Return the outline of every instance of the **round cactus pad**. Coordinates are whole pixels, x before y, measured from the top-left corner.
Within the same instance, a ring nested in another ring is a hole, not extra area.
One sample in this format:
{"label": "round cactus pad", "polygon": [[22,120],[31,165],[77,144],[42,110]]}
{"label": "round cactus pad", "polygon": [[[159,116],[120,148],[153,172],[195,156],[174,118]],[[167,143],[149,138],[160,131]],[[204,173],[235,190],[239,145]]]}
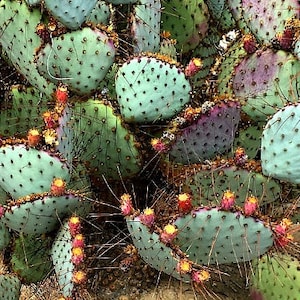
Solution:
{"label": "round cactus pad", "polygon": [[41,196],[35,200],[26,202],[18,205],[12,205],[5,213],[2,218],[3,222],[10,228],[16,231],[28,234],[41,234],[52,231],[59,224],[60,220],[66,216],[79,211],[82,215],[85,211],[89,210],[89,202],[85,201],[84,197],[74,194],[74,195],[70,193],[59,197],[49,196]]}
{"label": "round cactus pad", "polygon": [[127,122],[135,122],[139,123],[148,122],[153,122],[163,120],[170,118],[180,111],[183,107],[190,99],[190,95],[191,87],[189,82],[185,77],[184,73],[175,65],[161,60],[154,57],[140,56],[132,59],[123,64],[117,72],[115,85],[116,87],[117,99],[120,105],[122,115]]}
{"label": "round cactus pad", "polygon": [[158,234],[154,232],[152,233],[150,232],[148,227],[141,223],[138,217],[132,219],[126,218],[127,226],[135,247],[138,249],[138,253],[147,264],[159,271],[165,273],[185,282],[190,282],[190,275],[180,275],[177,270],[177,265],[178,261],[172,253],[172,249],[168,247],[160,241]]}
{"label": "round cactus pad", "polygon": [[178,247],[187,254],[191,260],[198,264],[210,265],[211,264],[219,264],[236,263],[249,261],[260,256],[270,249],[273,245],[273,235],[271,229],[266,227],[263,222],[251,217],[246,217],[239,213],[230,212],[226,211],[222,211],[217,208],[209,209],[202,208],[191,212],[191,214],[180,217],[174,222],[178,229],[178,234],[173,244],[180,246]]}
{"label": "round cactus pad", "polygon": [[12,196],[12,198],[17,199],[27,195],[49,191],[53,178],[58,177],[68,181],[69,177],[69,170],[63,162],[57,157],[46,151],[30,148],[23,144],[16,145],[6,145],[0,148],[0,184],[2,188]]}

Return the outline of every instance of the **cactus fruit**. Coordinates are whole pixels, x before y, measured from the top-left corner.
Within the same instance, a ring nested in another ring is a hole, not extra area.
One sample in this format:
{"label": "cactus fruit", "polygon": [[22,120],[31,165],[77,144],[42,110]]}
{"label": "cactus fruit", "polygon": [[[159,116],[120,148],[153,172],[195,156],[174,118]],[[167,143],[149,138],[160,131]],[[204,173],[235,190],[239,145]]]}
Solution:
{"label": "cactus fruit", "polygon": [[67,181],[68,181],[70,177],[69,170],[64,162],[58,156],[46,151],[33,148],[29,148],[26,144],[20,144],[10,145],[3,145],[0,149],[0,159],[1,163],[0,168],[1,187],[15,199],[16,199],[35,193],[40,193],[48,191],[53,178],[60,177]]}
{"label": "cactus fruit", "polygon": [[66,83],[71,91],[80,94],[89,94],[96,90],[98,86],[105,76],[114,61],[115,53],[115,48],[113,39],[103,31],[87,27],[63,34],[58,37],[52,38],[51,44],[46,44],[44,48],[39,51],[35,59],[38,70],[43,76],[56,84],[60,82]]}
{"label": "cactus fruit", "polygon": [[3,300],[19,300],[20,297],[21,283],[17,276],[8,274],[0,274],[0,298]]}
{"label": "cactus fruit", "polygon": [[41,46],[41,39],[36,33],[36,26],[39,24],[42,17],[39,9],[37,8],[29,9],[26,3],[21,1],[12,1],[2,0],[0,3],[0,14],[2,17],[0,20],[0,43],[10,61],[21,74],[34,86],[49,97],[52,93],[54,89],[53,85],[49,83],[46,79],[39,74],[34,63],[34,59],[35,51]]}
{"label": "cactus fruit", "polygon": [[123,118],[128,122],[141,123],[149,123],[169,119],[181,110],[185,104],[189,102],[191,87],[189,82],[182,71],[175,63],[162,60],[153,56],[138,56],[128,61],[121,66],[116,75],[116,91],[118,100]]}
{"label": "cactus fruit", "polygon": [[300,292],[300,280],[299,278],[300,274],[299,267],[300,267],[298,259],[288,254],[274,253],[275,254],[265,255],[258,260],[254,266],[254,273],[252,277],[252,288],[251,295],[253,300],[261,299],[264,300],[294,299],[298,299]]}
{"label": "cactus fruit", "polygon": [[47,276],[52,266],[50,258],[49,247],[51,243],[51,239],[46,237],[38,236],[26,236],[21,234],[18,238],[15,239],[11,259],[11,263],[13,271],[21,278],[23,282],[28,282],[28,283],[41,281]]}
{"label": "cactus fruit", "polygon": [[79,0],[71,0],[73,1],[65,0],[59,1],[45,0],[44,2],[46,7],[53,16],[68,28],[73,30],[78,29],[87,18],[96,5],[98,0],[87,1],[83,2]]}
{"label": "cactus fruit", "polygon": [[157,52],[159,46],[160,38],[160,25],[161,5],[160,0],[140,0],[136,6],[135,4],[132,23],[131,30],[133,36],[134,50],[135,53],[146,52],[146,51],[153,52]]}
{"label": "cactus fruit", "polygon": [[81,162],[86,163],[92,174],[98,176],[104,176],[108,179],[116,179],[130,177],[139,172],[141,164],[141,156],[139,152],[135,138],[123,124],[121,118],[115,114],[111,106],[101,101],[91,99],[86,102],[74,104],[74,121],[73,123],[74,137],[73,143],[74,147],[74,156],[78,157]]}
{"label": "cactus fruit", "polygon": [[[200,114],[196,114],[194,118],[191,115],[192,120],[187,126],[180,128],[178,133],[175,134],[175,141],[171,143],[170,150],[168,151],[169,159],[172,161],[183,164],[190,164],[200,162],[212,158],[229,150],[232,146],[235,134],[240,118],[240,110],[239,103],[230,99],[225,99],[214,103],[212,102],[203,104],[200,110]],[[208,108],[206,108],[206,104],[208,104]]]}
{"label": "cactus fruit", "polygon": [[299,164],[297,157],[300,143],[300,139],[298,135],[299,129],[300,105],[296,102],[295,104],[291,104],[281,109],[270,118],[263,132],[261,143],[261,153],[262,169],[264,174],[275,178],[293,183],[300,183]]}

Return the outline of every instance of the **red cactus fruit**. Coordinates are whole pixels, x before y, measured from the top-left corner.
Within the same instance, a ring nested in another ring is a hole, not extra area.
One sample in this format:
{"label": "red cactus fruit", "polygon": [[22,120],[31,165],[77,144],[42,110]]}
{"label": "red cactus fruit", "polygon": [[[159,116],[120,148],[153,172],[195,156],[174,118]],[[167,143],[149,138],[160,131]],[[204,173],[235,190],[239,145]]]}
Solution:
{"label": "red cactus fruit", "polygon": [[72,248],[72,259],[71,259],[73,263],[73,264],[78,265],[82,263],[84,259],[84,252],[83,248],[79,247],[75,247],[77,248]]}
{"label": "red cactus fruit", "polygon": [[0,207],[0,219],[4,214],[4,208],[1,204]]}
{"label": "red cactus fruit", "polygon": [[130,195],[128,194],[123,194],[120,198],[120,204],[121,202],[120,208],[123,215],[123,216],[127,216],[131,215],[134,211],[133,205],[132,203],[132,199]]}
{"label": "red cactus fruit", "polygon": [[258,208],[258,201],[257,197],[253,196],[249,196],[246,200],[244,204],[244,213],[246,216],[253,215]]}
{"label": "red cactus fruit", "polygon": [[220,207],[221,205],[221,209],[225,210],[229,210],[234,206],[236,198],[234,193],[229,190],[228,190],[224,192],[222,197]]}
{"label": "red cactus fruit", "polygon": [[178,273],[181,274],[186,274],[191,272],[192,270],[192,265],[191,261],[190,261],[187,259],[180,259],[178,263],[176,268]]}
{"label": "red cactus fruit", "polygon": [[87,276],[85,272],[81,270],[77,271],[76,270],[73,274],[73,276],[72,281],[77,284],[82,284],[86,282],[87,278]]}
{"label": "red cactus fruit", "polygon": [[248,159],[248,157],[246,153],[244,148],[240,147],[238,147],[235,152],[234,155],[234,161],[237,166],[244,166]]}
{"label": "red cactus fruit", "polygon": [[155,214],[153,209],[151,208],[146,208],[140,216],[140,221],[149,228],[153,226],[155,219]]}
{"label": "red cactus fruit", "polygon": [[175,238],[177,236],[178,230],[175,226],[171,224],[167,224],[163,229],[163,230],[160,235],[160,239],[164,244],[168,244],[172,242]]}
{"label": "red cactus fruit", "polygon": [[74,216],[70,218],[68,224],[70,232],[72,236],[73,237],[74,237],[81,232],[81,223],[79,217],[75,216]]}
{"label": "red cactus fruit", "polygon": [[57,127],[57,115],[50,111],[45,111],[47,112],[43,113],[43,118],[45,125],[47,129],[53,129]]}
{"label": "red cactus fruit", "polygon": [[280,248],[283,248],[287,246],[288,244],[294,240],[293,236],[289,233],[288,232],[288,231],[292,224],[292,221],[286,218],[285,218],[279,223],[281,224],[277,224],[274,229],[275,237],[275,245]]}
{"label": "red cactus fruit", "polygon": [[56,196],[56,197],[61,196],[65,193],[66,189],[66,183],[63,179],[59,178],[54,178],[51,184],[50,191],[51,195]]}
{"label": "red cactus fruit", "polygon": [[154,138],[152,139],[151,140],[151,145],[153,149],[157,152],[166,152],[168,150],[168,146],[167,145],[162,139],[158,138]]}
{"label": "red cactus fruit", "polygon": [[39,143],[41,140],[41,135],[37,129],[30,129],[28,132],[27,137],[27,141],[29,146],[32,147],[36,147]]}
{"label": "red cactus fruit", "polygon": [[209,280],[210,279],[210,275],[208,271],[204,270],[193,270],[191,273],[191,275],[192,281],[199,284],[200,283],[202,283]]}
{"label": "red cactus fruit", "polygon": [[55,94],[56,101],[62,104],[63,104],[67,103],[68,99],[68,90],[66,85],[61,85],[56,89]]}
{"label": "red cactus fruit", "polygon": [[192,77],[196,75],[201,69],[203,65],[202,60],[199,58],[192,58],[188,64],[185,68],[184,72],[187,77]]}
{"label": "red cactus fruit", "polygon": [[76,234],[73,241],[72,242],[72,248],[84,248],[85,244],[84,243],[84,238],[82,234]]}
{"label": "red cactus fruit", "polygon": [[254,53],[257,49],[257,42],[254,36],[250,34],[246,34],[243,38],[243,46],[245,50],[248,54],[250,54]]}
{"label": "red cactus fruit", "polygon": [[193,207],[192,202],[192,198],[190,194],[186,193],[182,193],[177,196],[177,202],[179,211],[186,214],[187,213],[189,213],[192,209]]}

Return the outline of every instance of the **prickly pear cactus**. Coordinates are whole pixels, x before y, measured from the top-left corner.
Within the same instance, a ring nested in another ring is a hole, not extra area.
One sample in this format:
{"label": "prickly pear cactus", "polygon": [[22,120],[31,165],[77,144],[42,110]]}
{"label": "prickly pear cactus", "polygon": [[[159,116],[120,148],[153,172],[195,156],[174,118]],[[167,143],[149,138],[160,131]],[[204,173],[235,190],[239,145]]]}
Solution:
{"label": "prickly pear cactus", "polygon": [[19,300],[20,295],[21,283],[17,276],[8,274],[0,274],[0,298],[4,300]]}
{"label": "prickly pear cactus", "polygon": [[11,98],[11,102],[3,104],[3,109],[0,113],[0,134],[5,137],[18,136],[25,136],[30,128],[39,128],[43,126],[43,121],[41,117],[42,112],[47,109],[47,105],[42,99],[39,90],[31,87],[18,86],[12,86],[9,95]]}
{"label": "prickly pear cactus", "polygon": [[73,30],[78,29],[87,18],[96,5],[98,0],[94,0],[86,1],[82,2],[81,0],[71,0],[73,1],[65,0],[54,1],[50,0],[45,0],[44,3],[47,8],[53,16],[67,27]]}
{"label": "prickly pear cactus", "polygon": [[133,35],[134,51],[136,53],[144,52],[148,51],[153,52],[157,52],[159,46],[160,38],[160,29],[161,9],[161,5],[160,0],[140,0],[134,8],[133,18],[132,22],[131,31]]}
{"label": "prickly pear cactus", "polygon": [[95,24],[99,24],[108,25],[111,15],[111,13],[109,5],[106,1],[97,1],[96,5],[87,18],[86,22],[92,22]]}
{"label": "prickly pear cactus", "polygon": [[203,0],[196,1],[190,0],[185,1],[179,0],[168,0],[163,2],[164,8],[162,16],[162,30],[170,32],[173,38],[177,40],[176,47],[178,51],[185,53],[195,48],[205,36],[209,27],[208,23],[210,18],[207,6]]}
{"label": "prickly pear cactus", "polygon": [[29,283],[33,282],[37,282],[42,280],[48,275],[52,265],[50,258],[49,247],[51,244],[51,240],[49,237],[37,236],[27,236],[22,234],[14,240],[13,252],[11,258],[11,263],[13,271],[25,282]]}
{"label": "prickly pear cactus", "polygon": [[10,241],[10,234],[8,229],[5,225],[1,219],[1,217],[3,213],[3,208],[4,207],[0,206],[0,251],[4,250],[8,245]]}
{"label": "prickly pear cactus", "polygon": [[179,130],[175,141],[168,152],[170,160],[178,163],[187,164],[195,163],[212,158],[219,154],[223,153],[230,149],[233,143],[236,129],[240,119],[240,110],[239,103],[231,100],[222,100],[215,103],[211,102],[202,105],[200,114],[187,126]]}
{"label": "prickly pear cactus", "polygon": [[283,107],[285,103],[295,100],[297,99],[293,99],[297,94],[297,81],[292,79],[296,77],[300,69],[300,63],[294,56],[283,51],[274,51],[270,49],[263,51],[259,51],[241,61],[238,66],[235,67],[235,74],[232,83],[233,89],[235,96],[245,101],[245,105],[242,107],[243,111],[256,121],[264,121],[269,116],[275,113],[277,108]]}
{"label": "prickly pear cactus", "polygon": [[84,241],[83,237],[81,233],[81,224],[79,218],[74,215],[63,222],[63,224],[57,235],[53,244],[51,248],[51,257],[53,262],[54,268],[62,293],[64,297],[72,297],[77,285],[85,283],[86,278],[85,273],[81,268],[84,258]]}
{"label": "prickly pear cactus", "polygon": [[173,116],[180,111],[183,107],[190,99],[190,95],[191,87],[189,82],[180,68],[174,63],[165,61],[155,57],[147,56],[139,56],[131,59],[122,65],[118,71],[116,77],[116,91],[118,100],[123,118],[128,122],[139,123],[149,123],[167,119]]}
{"label": "prickly pear cactus", "polygon": [[254,274],[252,277],[252,287],[251,296],[253,300],[261,299],[263,300],[298,299],[300,294],[300,273],[299,269],[300,267],[298,259],[287,254],[275,254],[265,255],[254,264]]}
{"label": "prickly pear cactus", "polygon": [[172,253],[172,249],[160,241],[159,234],[150,232],[148,227],[143,224],[138,217],[134,219],[127,218],[126,221],[129,232],[132,237],[134,245],[138,250],[139,254],[143,259],[147,263],[152,267],[161,272],[163,272],[185,282],[190,282],[190,277],[186,275],[179,274],[177,270],[178,256],[176,260],[176,258]]}
{"label": "prickly pear cactus", "polygon": [[86,27],[86,28],[76,30],[69,33],[63,34],[58,37],[53,38],[51,44],[48,44],[40,51],[35,59],[38,70],[42,76],[57,84],[61,82],[68,84],[69,89],[79,94],[89,94],[96,90],[98,86],[105,76],[114,61],[115,51],[114,41],[103,31]]}
{"label": "prickly pear cactus", "polygon": [[14,1],[2,0],[0,3],[0,15],[2,16],[0,20],[0,43],[10,61],[21,74],[34,86],[49,97],[54,90],[54,86],[48,82],[45,78],[38,73],[34,60],[35,51],[41,46],[41,39],[36,33],[36,26],[40,23],[42,16],[39,8],[30,9],[24,1]]}
{"label": "prickly pear cactus", "polygon": [[207,265],[214,264],[234,263],[250,261],[254,258],[258,257],[269,250],[273,245],[273,233],[263,222],[251,217],[246,217],[239,213],[221,211],[217,208],[208,209],[204,208],[200,208],[187,215],[177,218],[174,223],[178,229],[178,234],[174,242],[175,245],[179,246],[181,250],[185,252],[191,260],[198,264],[203,264]]}
{"label": "prickly pear cactus", "polygon": [[26,144],[19,144],[11,145],[7,144],[0,147],[0,159],[1,163],[0,168],[1,187],[15,199],[16,199],[35,193],[41,193],[49,190],[53,178],[58,177],[68,181],[70,177],[69,170],[64,162],[62,162],[58,156],[46,151],[28,147]]}
{"label": "prickly pear cactus", "polygon": [[263,174],[293,183],[300,183],[300,172],[298,156],[298,152],[300,141],[299,131],[300,105],[296,102],[295,104],[291,104],[283,108],[273,115],[271,119],[268,122],[263,132],[261,143],[261,157]]}
{"label": "prickly pear cactus", "polygon": [[41,234],[49,232],[55,229],[58,225],[61,218],[76,212],[85,216],[90,209],[90,203],[85,201],[86,199],[82,196],[69,192],[62,196],[58,197],[44,195],[32,195],[27,199],[20,199],[16,202],[18,206],[12,201],[6,210],[2,218],[7,227],[19,232],[26,234]]}
{"label": "prickly pear cactus", "polygon": [[121,118],[115,114],[111,106],[100,101],[91,99],[86,102],[75,104],[74,111],[74,139],[73,143],[75,152],[74,155],[79,158],[82,162],[86,164],[93,174],[101,177],[103,175],[107,179],[117,179],[131,177],[139,171],[141,166],[141,156],[139,152],[135,138],[123,124]]}

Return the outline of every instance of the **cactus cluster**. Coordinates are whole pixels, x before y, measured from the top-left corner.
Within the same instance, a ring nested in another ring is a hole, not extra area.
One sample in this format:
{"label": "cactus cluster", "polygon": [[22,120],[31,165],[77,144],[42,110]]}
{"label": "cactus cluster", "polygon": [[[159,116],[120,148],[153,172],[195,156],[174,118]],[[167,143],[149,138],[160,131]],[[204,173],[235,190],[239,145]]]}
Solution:
{"label": "cactus cluster", "polygon": [[[214,293],[212,284],[208,289],[209,282],[222,279],[225,283],[231,269],[239,270],[245,265],[245,282],[251,281],[251,297],[256,300],[282,298],[282,292],[298,296],[299,241],[290,233],[299,229],[292,221],[299,222],[299,144],[299,64],[300,3],[295,0],[276,1],[174,0],[49,1],[0,0],[0,66],[7,66],[0,70],[0,171],[0,249],[9,263],[0,273],[0,299],[19,299],[21,283],[41,282],[54,269],[63,299],[79,299],[83,286],[92,289],[87,272],[93,254],[85,248],[96,249],[98,244],[87,247],[89,228],[91,216],[108,214],[125,217],[118,231],[128,233],[126,240],[132,242],[139,256],[129,257],[126,264],[131,265],[140,260],[162,273],[193,285],[196,293]],[[137,189],[136,202],[129,192],[129,186]],[[14,70],[15,74],[5,74],[6,70]]]}

